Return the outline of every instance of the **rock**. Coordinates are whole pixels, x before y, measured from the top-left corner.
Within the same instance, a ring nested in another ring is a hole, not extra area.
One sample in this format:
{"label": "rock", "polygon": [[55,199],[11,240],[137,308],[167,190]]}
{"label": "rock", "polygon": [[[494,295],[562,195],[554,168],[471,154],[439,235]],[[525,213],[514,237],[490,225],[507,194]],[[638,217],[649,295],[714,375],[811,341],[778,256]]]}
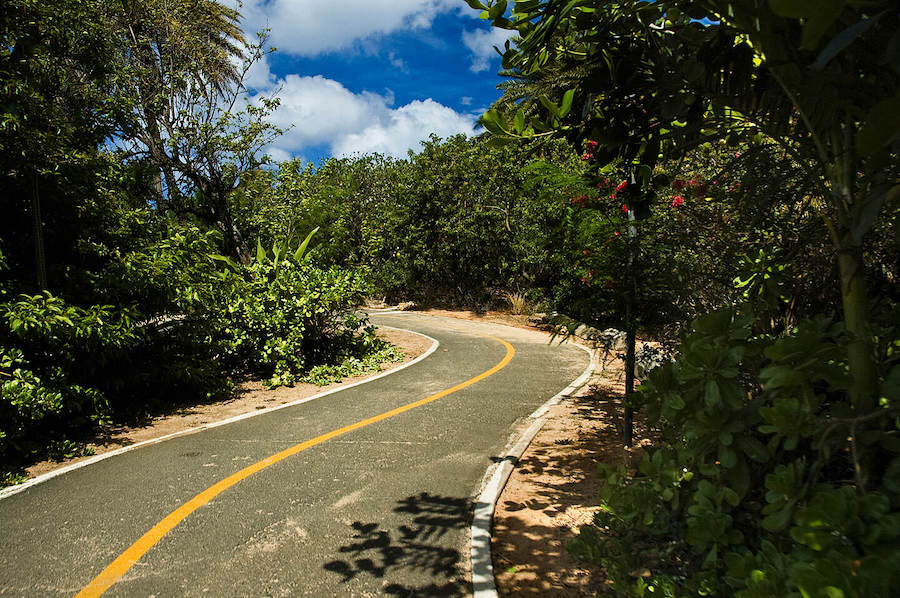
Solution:
{"label": "rock", "polygon": [[409,311],[414,310],[417,306],[416,302],[410,301],[405,301],[407,302],[402,302],[397,305],[397,309],[401,311]]}

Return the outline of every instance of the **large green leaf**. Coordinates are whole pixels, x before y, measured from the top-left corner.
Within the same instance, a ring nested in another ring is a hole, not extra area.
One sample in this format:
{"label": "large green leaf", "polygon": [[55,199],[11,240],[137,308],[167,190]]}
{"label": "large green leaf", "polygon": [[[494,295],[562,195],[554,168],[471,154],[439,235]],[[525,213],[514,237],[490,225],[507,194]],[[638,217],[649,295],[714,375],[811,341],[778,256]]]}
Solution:
{"label": "large green leaf", "polygon": [[856,135],[857,154],[861,156],[867,156],[893,141],[900,133],[900,93],[875,105],[871,110],[866,118],[865,123]]}
{"label": "large green leaf", "polygon": [[769,0],[770,7],[776,15],[787,18],[805,18],[814,15],[821,8],[822,0]]}
{"label": "large green leaf", "polygon": [[838,18],[843,10],[845,4],[844,0],[819,0],[817,10],[808,17],[805,22],[802,30],[801,45],[805,50],[813,50],[818,47],[819,42],[822,37]]}
{"label": "large green leaf", "polygon": [[574,89],[569,89],[571,90],[566,91],[563,97],[559,111],[560,118],[563,118],[570,112],[573,102],[575,91]]}
{"label": "large green leaf", "polygon": [[[852,42],[871,28],[880,18],[881,13],[872,18],[864,19],[845,29],[831,40],[819,54],[813,66],[819,70],[824,69],[828,62],[849,46]],[[804,27],[804,37],[806,34],[806,27]],[[812,46],[807,49],[812,49],[816,46]]]}
{"label": "large green leaf", "polygon": [[481,121],[485,129],[491,133],[497,135],[510,135],[503,124],[503,119],[500,113],[495,109],[490,109],[482,116]]}
{"label": "large green leaf", "polygon": [[306,251],[311,239],[318,231],[320,227],[316,227],[309,233],[301,244],[295,252],[293,257],[295,261],[299,262],[304,258]]}

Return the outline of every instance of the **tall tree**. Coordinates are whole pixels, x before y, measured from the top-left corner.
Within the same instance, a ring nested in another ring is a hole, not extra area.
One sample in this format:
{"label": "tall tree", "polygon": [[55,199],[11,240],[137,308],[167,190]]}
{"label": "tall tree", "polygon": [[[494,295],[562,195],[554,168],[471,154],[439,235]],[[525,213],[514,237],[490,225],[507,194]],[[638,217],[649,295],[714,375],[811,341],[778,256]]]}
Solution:
{"label": "tall tree", "polygon": [[262,119],[277,103],[271,98],[248,99],[243,83],[249,69],[266,54],[265,36],[260,34],[258,42],[248,43],[239,27],[240,13],[213,0],[131,0],[122,3],[115,26],[122,42],[121,55],[123,67],[115,81],[118,95],[130,108],[129,118],[122,123],[121,138],[132,154],[148,157],[161,172],[159,207],[170,210],[180,217],[192,215],[223,232],[227,251],[246,262],[249,253],[241,235],[235,226],[227,198],[239,182],[241,175],[259,166],[259,152],[278,132]]}
{"label": "tall tree", "polygon": [[853,379],[852,404],[863,411],[875,405],[876,372],[862,252],[864,238],[883,211],[900,197],[897,139],[900,132],[900,17],[892,0],[861,3],[842,0],[677,0],[606,2],[602,0],[528,0],[516,2],[509,17],[506,0],[466,1],[496,26],[518,31],[522,41],[504,52],[504,65],[533,74],[576,64],[586,68],[567,94],[543,99],[545,119],[526,119],[523,110],[509,123],[497,111],[485,114],[484,125],[497,136],[527,138],[564,135],[579,143],[591,138],[600,144],[593,156],[602,164],[620,161],[638,168],[638,180],[648,181],[651,166],[670,148],[677,153],[705,139],[759,134],[779,144],[804,166],[820,190],[819,213],[830,231],[841,276],[845,328],[854,339],[847,358]]}

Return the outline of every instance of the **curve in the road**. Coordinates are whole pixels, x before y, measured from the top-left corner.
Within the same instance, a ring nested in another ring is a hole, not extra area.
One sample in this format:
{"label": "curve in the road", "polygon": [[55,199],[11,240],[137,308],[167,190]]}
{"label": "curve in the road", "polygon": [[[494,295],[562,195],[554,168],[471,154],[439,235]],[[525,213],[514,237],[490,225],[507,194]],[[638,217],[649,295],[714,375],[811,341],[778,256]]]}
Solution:
{"label": "curve in the road", "polygon": [[256,473],[303,451],[332,439],[430,403],[474,384],[498,372],[509,364],[515,353],[513,346],[505,340],[487,335],[483,335],[502,344],[507,349],[503,359],[491,368],[469,379],[454,386],[416,401],[377,415],[331,431],[283,450],[253,464],[229,476],[196,495],[191,499],[173,511],[148,531],[128,548],[86,586],[75,598],[86,598],[100,596],[115,583],[145,554],[168,533],[195,511],[208,503],[221,493]]}

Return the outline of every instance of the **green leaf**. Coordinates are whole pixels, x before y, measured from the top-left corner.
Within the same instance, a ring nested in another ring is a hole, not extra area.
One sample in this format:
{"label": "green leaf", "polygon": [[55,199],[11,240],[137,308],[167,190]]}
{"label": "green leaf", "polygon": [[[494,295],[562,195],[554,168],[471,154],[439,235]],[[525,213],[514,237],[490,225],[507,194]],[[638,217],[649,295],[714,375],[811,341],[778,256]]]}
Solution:
{"label": "green leaf", "polygon": [[478,0],[464,0],[470,7],[476,10],[485,10],[488,8]]}
{"label": "green leaf", "polygon": [[720,390],[716,380],[710,380],[706,382],[704,392],[704,400],[707,405],[711,407],[721,404],[721,399]]}
{"label": "green leaf", "polygon": [[814,15],[820,6],[820,0],[769,0],[769,6],[776,15],[787,18],[804,18]]}
{"label": "green leaf", "polygon": [[525,128],[525,116],[523,108],[519,108],[516,113],[514,119],[514,124],[516,132],[521,135]]}
{"label": "green leaf", "polygon": [[889,190],[889,185],[882,185],[873,189],[865,199],[861,206],[851,230],[851,238],[855,244],[861,244],[864,236],[872,227],[881,210]]}
{"label": "green leaf", "polygon": [[[819,54],[813,66],[816,70],[823,70],[827,63],[849,46],[852,42],[871,28],[880,18],[885,13],[881,13],[872,18],[864,19],[845,29],[831,40]],[[804,41],[803,46],[807,49],[813,49],[817,46],[818,38],[813,45],[809,45]],[[804,40],[806,36],[807,24],[803,29]],[[839,15],[843,7],[838,11]]]}
{"label": "green leaf", "polygon": [[563,97],[559,112],[559,117],[564,118],[570,111],[572,107],[575,91],[575,89],[571,89],[566,91]]}
{"label": "green leaf", "polygon": [[761,524],[764,529],[774,532],[783,530],[790,523],[793,512],[793,500],[784,507],[775,513],[767,516],[762,519]]}
{"label": "green leaf", "polygon": [[808,50],[813,50],[818,47],[819,42],[824,34],[833,24],[837,20],[844,8],[844,0],[819,0],[817,9],[805,22],[802,30],[801,41],[801,48]]}
{"label": "green leaf", "polygon": [[495,109],[490,109],[482,116],[481,121],[485,129],[495,135],[506,136],[510,136],[511,134],[502,123],[503,123],[503,119],[500,113]]}
{"label": "green leaf", "polygon": [[257,243],[256,259],[258,264],[263,264],[266,260],[266,252],[262,245],[261,240],[258,238]]}
{"label": "green leaf", "polygon": [[862,128],[857,132],[856,139],[857,153],[861,156],[867,156],[893,141],[900,133],[900,93],[876,104],[869,113]]}
{"label": "green leaf", "polygon": [[297,263],[303,259],[310,241],[313,236],[317,233],[320,227],[316,227],[309,233],[301,244],[295,252],[293,257]]}
{"label": "green leaf", "polygon": [[498,0],[498,2],[492,6],[488,8],[489,17],[492,19],[497,19],[500,17],[502,17],[506,10],[507,6],[507,0]]}
{"label": "green leaf", "polygon": [[758,462],[766,462],[770,457],[769,452],[765,445],[755,438],[747,436],[742,436],[737,439],[737,446],[751,459]]}
{"label": "green leaf", "polygon": [[550,112],[553,117],[559,117],[559,107],[545,96],[542,95],[537,98],[543,106]]}
{"label": "green leaf", "polygon": [[737,455],[735,451],[728,447],[719,445],[718,459],[722,466],[729,470],[737,464]]}
{"label": "green leaf", "polygon": [[900,457],[896,457],[888,464],[883,477],[883,484],[886,489],[896,494],[900,494]]}

